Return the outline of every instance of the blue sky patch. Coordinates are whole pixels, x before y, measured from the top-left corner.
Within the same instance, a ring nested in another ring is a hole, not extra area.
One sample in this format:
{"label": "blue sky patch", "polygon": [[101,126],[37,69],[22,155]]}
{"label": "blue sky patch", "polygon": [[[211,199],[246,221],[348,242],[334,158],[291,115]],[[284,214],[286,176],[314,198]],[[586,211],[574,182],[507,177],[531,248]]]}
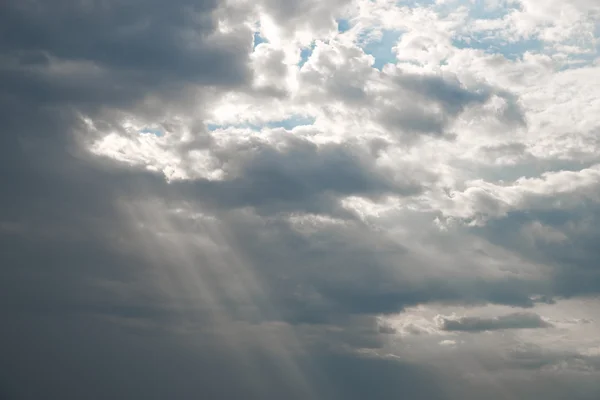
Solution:
{"label": "blue sky patch", "polygon": [[497,19],[501,19],[508,15],[512,12],[518,9],[516,8],[509,8],[499,7],[495,9],[486,8],[485,5],[480,2],[476,2],[474,6],[469,10],[469,16],[473,19],[493,20]]}
{"label": "blue sky patch", "polygon": [[233,128],[248,129],[259,131],[264,128],[268,128],[272,129],[277,128],[283,128],[287,130],[290,130],[298,126],[311,125],[315,122],[315,118],[301,115],[295,115],[285,119],[274,121],[269,121],[263,124],[241,123],[243,124],[206,124],[208,130],[213,131],[221,129]]}
{"label": "blue sky patch", "polygon": [[341,33],[348,31],[351,27],[350,22],[346,19],[339,19],[338,21],[337,19],[338,31]]}
{"label": "blue sky patch", "polygon": [[299,67],[302,67],[310,57],[315,47],[315,43],[313,41],[310,46],[305,48],[301,49],[300,60],[298,64]]}
{"label": "blue sky patch", "polygon": [[314,117],[303,116],[299,115],[296,115],[289,118],[283,120],[277,121],[268,122],[265,126],[272,128],[283,128],[287,130],[290,130],[298,126],[308,125],[312,125],[315,121]]}
{"label": "blue sky patch", "polygon": [[482,50],[490,54],[501,54],[506,58],[512,60],[520,59],[525,52],[542,52],[544,49],[544,45],[542,41],[538,39],[530,39],[513,42],[507,42],[492,38],[484,37],[482,34],[481,37],[473,36],[453,40],[453,44],[456,48],[463,49],[475,49]]}
{"label": "blue sky patch", "polygon": [[463,0],[459,2],[453,2],[445,4],[435,4],[435,1],[422,1],[414,5],[429,5],[434,6],[435,10],[442,16],[444,17],[456,11],[457,7],[464,6],[468,8],[469,18],[474,19],[492,20],[493,19],[501,19],[512,12],[519,9],[518,4],[511,5],[507,4],[503,4],[502,6],[494,7],[487,6],[485,0]]}
{"label": "blue sky patch", "polygon": [[149,128],[148,127],[141,129],[139,132],[142,134],[151,134],[160,137],[164,135],[164,133],[161,129],[157,128]]}
{"label": "blue sky patch", "polygon": [[366,53],[371,55],[375,58],[374,67],[380,70],[387,64],[396,62],[396,56],[393,52],[392,49],[397,43],[403,32],[392,30],[383,30],[380,39],[367,42],[363,49]]}
{"label": "blue sky patch", "polygon": [[268,41],[264,38],[262,37],[258,31],[257,31],[255,32],[254,33],[253,44],[253,48],[257,48],[255,47],[262,43],[268,43]]}

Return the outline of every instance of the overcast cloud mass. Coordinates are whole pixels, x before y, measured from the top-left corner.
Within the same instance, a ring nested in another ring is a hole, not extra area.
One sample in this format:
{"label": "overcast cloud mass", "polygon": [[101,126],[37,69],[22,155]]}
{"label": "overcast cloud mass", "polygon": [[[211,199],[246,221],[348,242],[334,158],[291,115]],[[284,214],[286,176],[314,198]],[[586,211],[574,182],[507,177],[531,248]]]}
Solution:
{"label": "overcast cloud mass", "polygon": [[548,399],[600,399],[600,3],[596,0],[171,0],[4,0],[0,6],[0,377],[0,399],[162,399],[344,399],[471,400]]}

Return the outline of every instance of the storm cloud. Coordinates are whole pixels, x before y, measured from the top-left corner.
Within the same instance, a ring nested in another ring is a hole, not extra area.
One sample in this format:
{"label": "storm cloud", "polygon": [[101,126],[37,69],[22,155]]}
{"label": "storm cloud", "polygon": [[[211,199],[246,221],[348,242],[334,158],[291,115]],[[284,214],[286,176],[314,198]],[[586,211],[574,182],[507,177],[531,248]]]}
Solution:
{"label": "storm cloud", "polygon": [[593,2],[549,3],[552,19],[539,11],[540,0],[520,0],[520,5],[451,10],[442,1],[432,5],[358,1],[157,1],[8,1],[0,13],[0,282],[0,354],[0,397],[8,399],[197,399],[390,399],[561,398],[596,399],[600,393],[599,328],[596,319],[600,289],[597,243],[599,169],[597,57],[593,27],[599,11]]}

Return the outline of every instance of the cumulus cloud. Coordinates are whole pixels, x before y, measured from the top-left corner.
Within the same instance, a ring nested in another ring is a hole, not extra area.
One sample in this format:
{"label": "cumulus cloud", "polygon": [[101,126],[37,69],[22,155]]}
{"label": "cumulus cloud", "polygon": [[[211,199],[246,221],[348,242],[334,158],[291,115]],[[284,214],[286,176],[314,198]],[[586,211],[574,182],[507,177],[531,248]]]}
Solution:
{"label": "cumulus cloud", "polygon": [[555,398],[596,399],[600,392],[597,313],[600,278],[598,266],[599,155],[597,21],[600,14],[595,1],[541,3],[536,0],[470,2],[459,0],[429,2],[218,0],[196,1],[7,1],[0,16],[0,184],[0,278],[2,329],[0,333],[0,398],[113,398],[385,399]]}

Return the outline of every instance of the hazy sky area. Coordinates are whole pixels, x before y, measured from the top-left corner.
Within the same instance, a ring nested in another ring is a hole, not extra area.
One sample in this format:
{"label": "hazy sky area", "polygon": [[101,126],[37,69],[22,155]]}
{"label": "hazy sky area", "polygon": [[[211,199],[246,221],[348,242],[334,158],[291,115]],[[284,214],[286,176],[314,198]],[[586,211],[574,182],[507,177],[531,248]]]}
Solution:
{"label": "hazy sky area", "polygon": [[2,0],[0,10],[0,400],[214,400],[523,400],[600,400],[600,1],[592,0]]}

